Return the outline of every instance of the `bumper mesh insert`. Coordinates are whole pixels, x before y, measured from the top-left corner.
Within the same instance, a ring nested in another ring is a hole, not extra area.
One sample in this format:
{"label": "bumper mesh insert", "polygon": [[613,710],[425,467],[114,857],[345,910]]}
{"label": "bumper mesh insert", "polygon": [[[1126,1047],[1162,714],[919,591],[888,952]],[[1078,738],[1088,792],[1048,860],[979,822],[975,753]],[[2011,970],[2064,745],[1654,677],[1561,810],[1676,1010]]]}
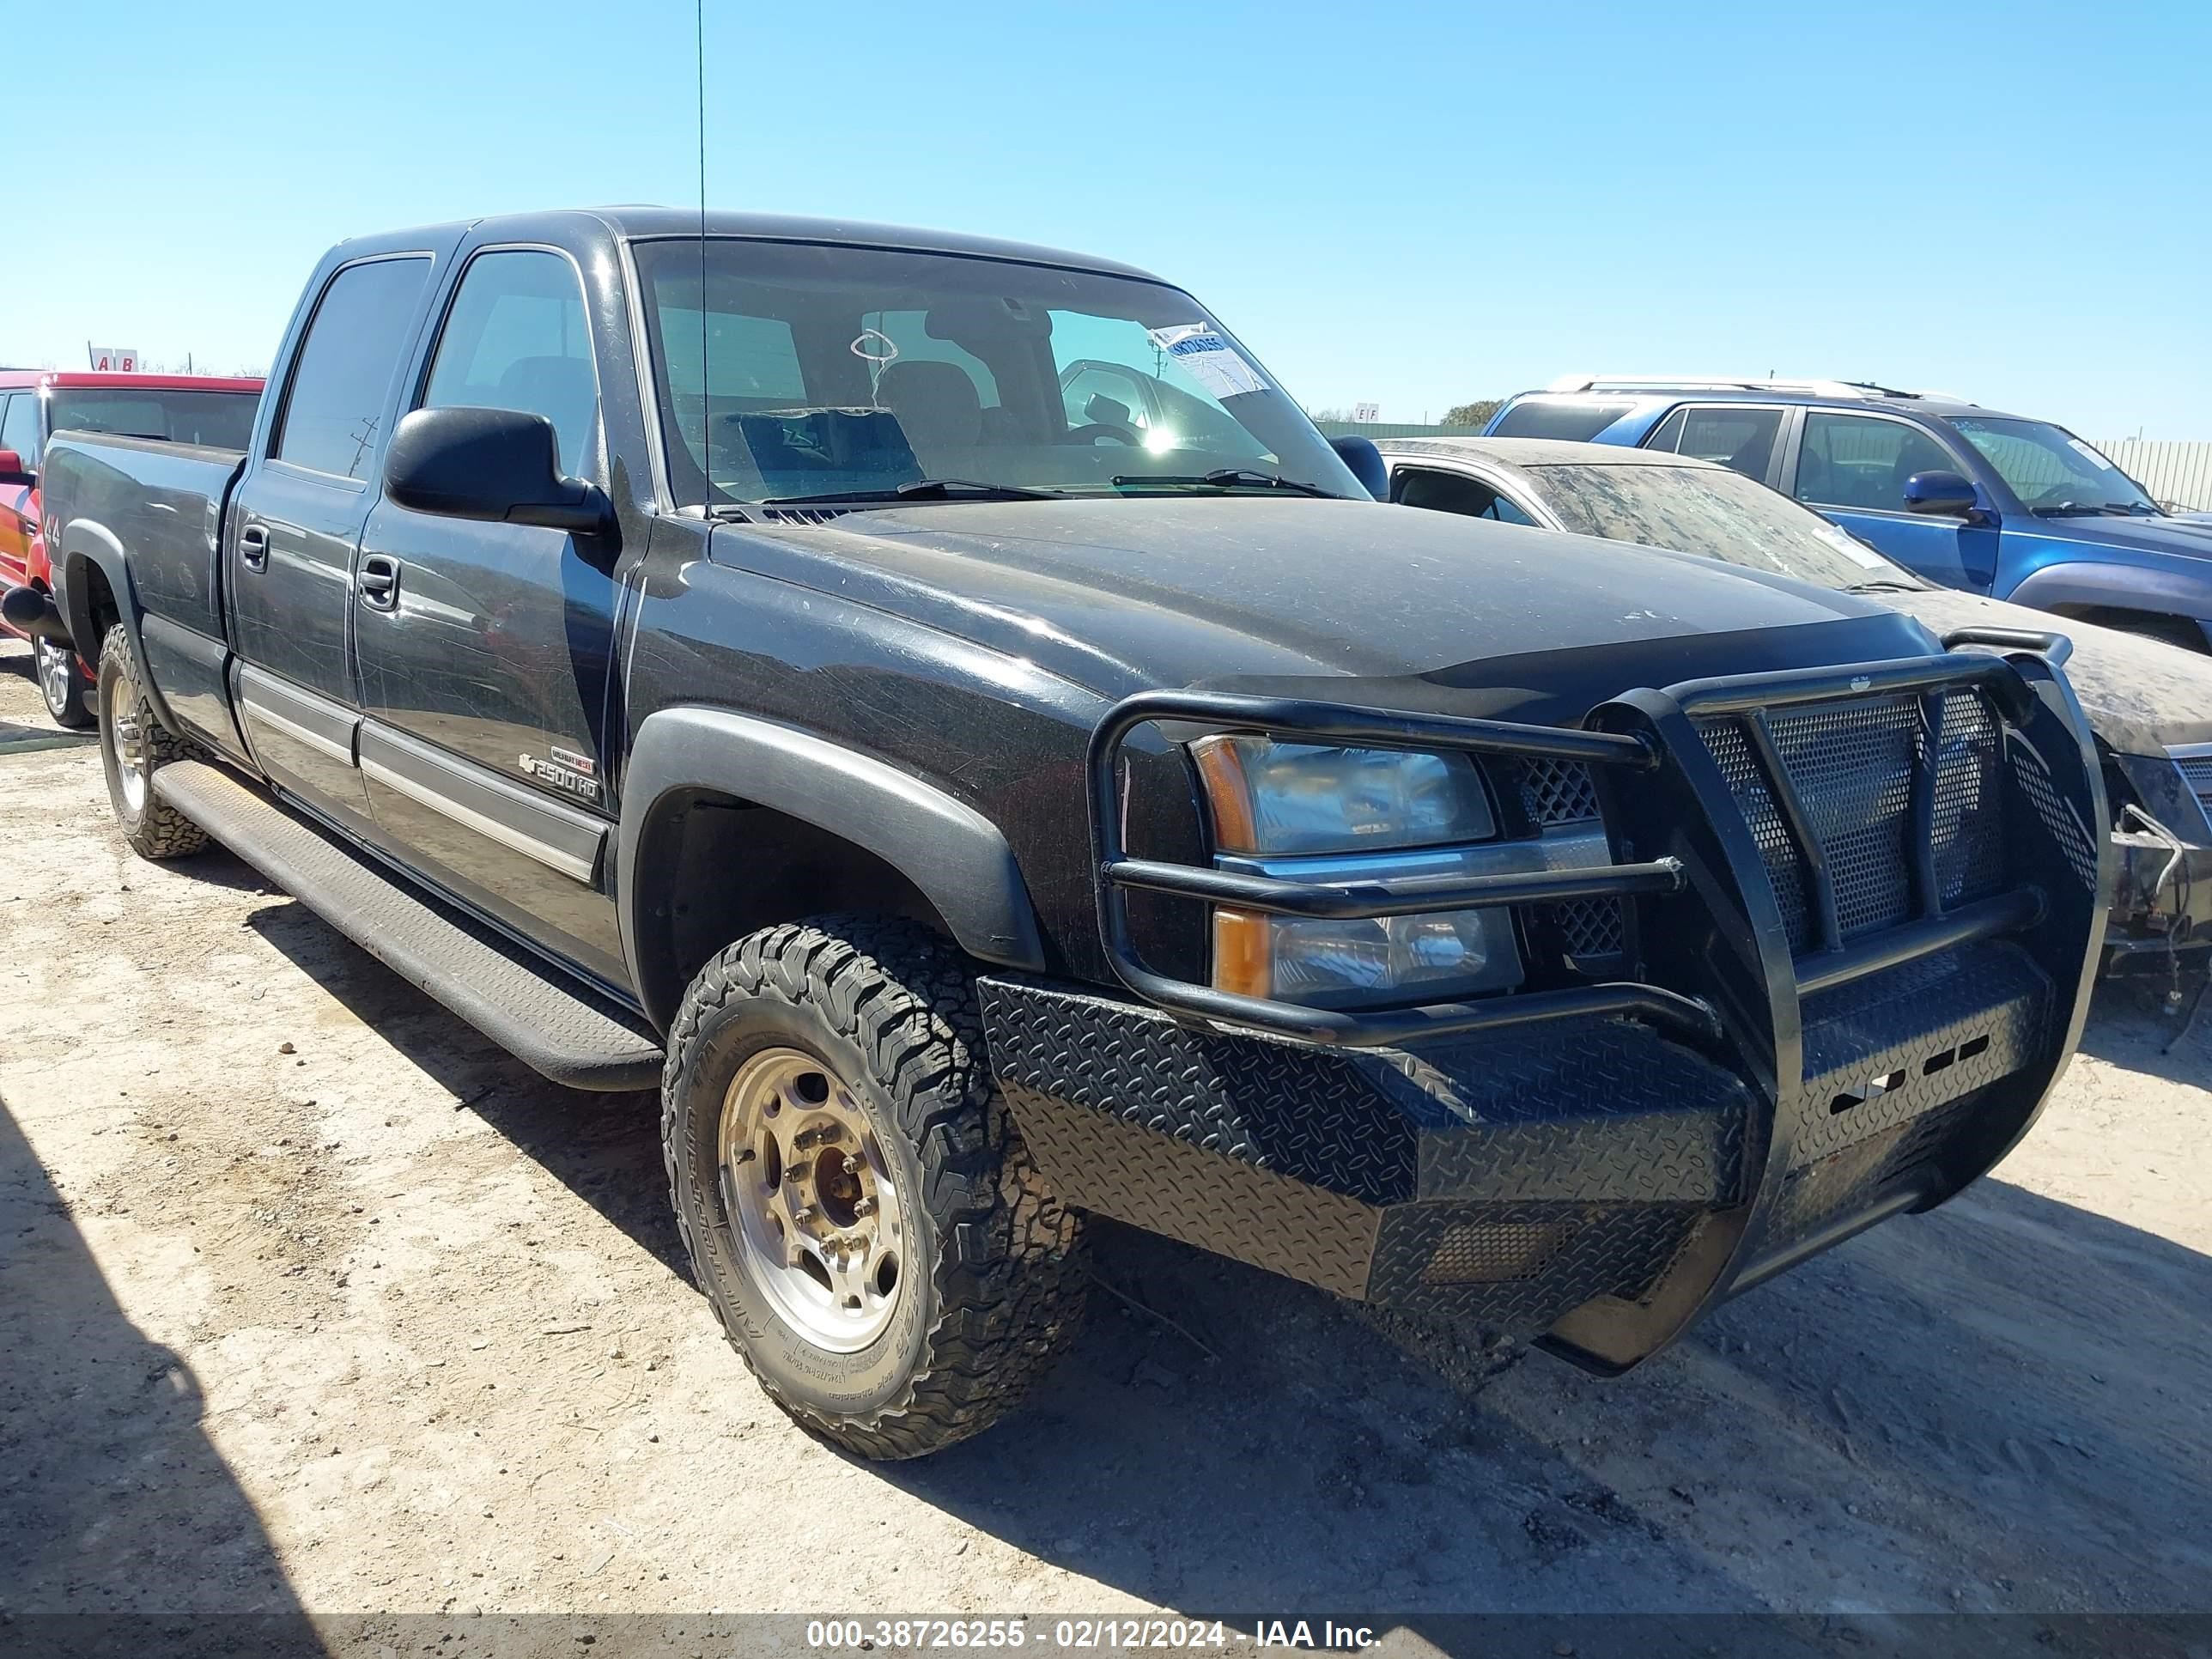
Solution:
{"label": "bumper mesh insert", "polygon": [[[1933,731],[1917,697],[1870,699],[1776,715],[1769,724],[1772,740],[1824,856],[1835,892],[1840,934],[1848,941],[1911,920],[1912,797],[1920,769],[1934,766],[1934,841],[1938,885],[1946,906],[1999,891],[2007,878],[2002,837],[2002,736],[1997,721],[1978,693],[1953,690],[1942,696]],[[1818,943],[1811,874],[1773,797],[1741,717],[1701,719],[1697,724],[1755,839],[1794,951],[1802,953]]]}

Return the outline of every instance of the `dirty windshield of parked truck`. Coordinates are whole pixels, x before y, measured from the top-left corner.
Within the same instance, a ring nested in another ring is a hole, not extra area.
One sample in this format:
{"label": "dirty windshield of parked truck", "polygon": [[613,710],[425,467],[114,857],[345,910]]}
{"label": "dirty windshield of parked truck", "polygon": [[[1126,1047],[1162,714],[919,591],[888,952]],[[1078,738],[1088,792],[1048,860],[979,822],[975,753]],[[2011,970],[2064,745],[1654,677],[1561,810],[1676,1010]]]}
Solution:
{"label": "dirty windshield of parked truck", "polygon": [[52,392],[46,426],[51,432],[76,429],[240,450],[248,446],[258,398],[250,392],[131,387],[60,388]]}
{"label": "dirty windshield of parked truck", "polygon": [[670,239],[636,245],[665,445],[677,499],[686,503],[930,500],[1002,491],[1073,495],[1279,493],[1285,483],[1360,500],[1366,494],[1292,399],[1188,295],[1152,281],[1007,260],[896,250],[708,239]]}
{"label": "dirty windshield of parked truck", "polygon": [[1562,528],[1576,532],[1698,554],[1837,589],[1917,588],[1925,585],[1836,526],[1753,479],[1723,467],[1574,464],[1532,467]]}

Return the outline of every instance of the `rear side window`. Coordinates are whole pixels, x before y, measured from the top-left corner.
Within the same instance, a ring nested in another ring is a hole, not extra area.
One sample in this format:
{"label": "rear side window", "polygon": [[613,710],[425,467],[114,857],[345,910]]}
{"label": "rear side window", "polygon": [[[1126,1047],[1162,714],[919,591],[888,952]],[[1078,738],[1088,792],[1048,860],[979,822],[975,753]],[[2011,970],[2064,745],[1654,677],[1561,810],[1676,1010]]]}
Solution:
{"label": "rear side window", "polygon": [[1515,403],[1498,421],[1489,435],[1551,439],[1574,441],[1588,441],[1632,410],[1628,402],[1594,403],[1585,401],[1534,398]]}
{"label": "rear side window", "polygon": [[598,416],[598,388],[583,297],[574,268],[559,254],[532,249],[480,253],[467,267],[438,345],[422,407],[462,406],[508,410],[543,416],[555,429],[562,469],[572,477],[583,475]]}
{"label": "rear side window", "polygon": [[1807,417],[1794,492],[1799,500],[1818,505],[1903,512],[1905,483],[1915,472],[1937,470],[1957,471],[1957,464],[1942,447],[1918,428],[1899,421],[1811,411]]}
{"label": "rear side window", "polygon": [[1723,405],[1686,408],[1676,411],[1646,446],[1720,464],[1762,483],[1765,481],[1783,417],[1780,410]]}
{"label": "rear side window", "polygon": [[380,444],[382,413],[431,264],[427,257],[369,261],[341,270],[325,290],[298,354],[273,454],[277,459],[337,477],[363,479]]}
{"label": "rear side window", "polygon": [[1521,525],[1534,525],[1534,518],[1491,484],[1472,477],[1426,469],[1405,468],[1393,475],[1390,499],[1400,504]]}

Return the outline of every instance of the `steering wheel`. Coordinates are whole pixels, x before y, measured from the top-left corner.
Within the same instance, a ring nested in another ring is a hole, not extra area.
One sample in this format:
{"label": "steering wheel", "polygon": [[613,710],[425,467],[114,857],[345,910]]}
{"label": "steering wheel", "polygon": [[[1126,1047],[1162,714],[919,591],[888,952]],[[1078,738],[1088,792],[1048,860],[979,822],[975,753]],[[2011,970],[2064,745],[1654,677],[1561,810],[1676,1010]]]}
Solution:
{"label": "steering wheel", "polygon": [[1114,422],[1093,422],[1069,429],[1066,441],[1072,443],[1095,443],[1102,437],[1131,447],[1142,447],[1142,436],[1133,425]]}

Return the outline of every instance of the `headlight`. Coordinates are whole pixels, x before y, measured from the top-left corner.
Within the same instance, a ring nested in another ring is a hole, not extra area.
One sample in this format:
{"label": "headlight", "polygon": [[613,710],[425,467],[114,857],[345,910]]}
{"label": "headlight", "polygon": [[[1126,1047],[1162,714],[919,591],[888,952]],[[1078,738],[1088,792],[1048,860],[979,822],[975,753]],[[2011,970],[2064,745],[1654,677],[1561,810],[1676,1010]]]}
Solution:
{"label": "headlight", "polygon": [[[1223,867],[1287,879],[1321,882],[1383,879],[1418,875],[1494,873],[1522,861],[1501,862],[1507,848],[1441,845],[1490,840],[1497,827],[1480,776],[1468,757],[1273,742],[1258,737],[1215,737],[1192,744],[1210,799]],[[1511,921],[1502,908],[1364,920],[1287,918],[1217,908],[1213,926],[1214,984],[1221,989],[1318,1007],[1441,1000],[1516,986],[1522,977]]]}
{"label": "headlight", "polygon": [[1256,736],[1218,736],[1200,739],[1191,746],[1212,806],[1218,848],[1231,854],[1273,855],[1355,852],[1376,847],[1407,848],[1489,839],[1496,829],[1480,777],[1468,756],[1283,743]]}

